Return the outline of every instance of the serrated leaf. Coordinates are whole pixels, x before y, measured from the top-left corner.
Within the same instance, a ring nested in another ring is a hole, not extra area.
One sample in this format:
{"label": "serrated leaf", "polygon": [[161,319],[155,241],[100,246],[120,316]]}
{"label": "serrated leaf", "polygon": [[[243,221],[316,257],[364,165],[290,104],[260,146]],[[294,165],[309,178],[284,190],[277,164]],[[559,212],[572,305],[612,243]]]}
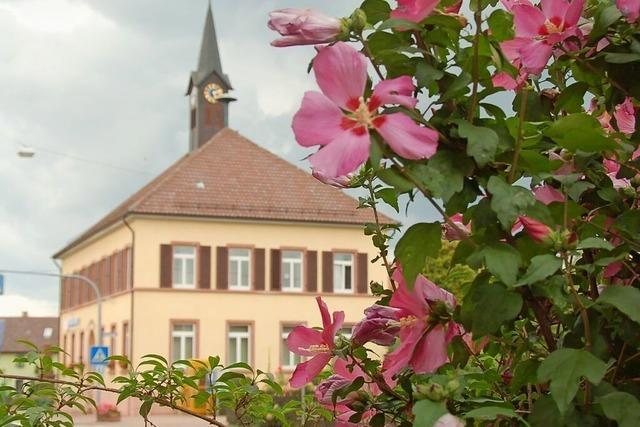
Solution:
{"label": "serrated leaf", "polygon": [[498,218],[505,229],[509,230],[518,216],[524,214],[527,209],[535,204],[535,200],[530,190],[524,188],[519,186],[513,186],[508,184],[501,178],[494,175],[488,181],[488,189],[492,196],[491,201],[491,208],[497,214]]}
{"label": "serrated leaf", "polygon": [[425,263],[427,257],[437,257],[441,247],[441,227],[440,223],[419,223],[410,227],[399,240],[395,249],[395,257],[400,261],[407,286],[412,289],[418,274],[423,270]]}
{"label": "serrated leaf", "polygon": [[440,150],[425,164],[418,164],[412,168],[413,174],[424,184],[434,197],[439,198],[446,202],[455,194],[463,190],[465,177],[473,168],[473,162],[467,158],[446,150]]}
{"label": "serrated leaf", "polygon": [[606,304],[614,307],[637,323],[640,323],[640,290],[629,286],[618,286],[614,285],[606,288],[596,300],[597,304]]}
{"label": "serrated leaf", "polygon": [[517,277],[518,270],[521,264],[521,257],[519,252],[510,245],[502,243],[495,243],[483,249],[483,253],[487,269],[506,285],[511,286],[515,284]]}
{"label": "serrated leaf", "polygon": [[591,237],[583,240],[578,243],[577,249],[603,249],[609,251],[613,250],[614,246],[610,243],[603,239],[595,237]]}
{"label": "serrated leaf", "polygon": [[489,17],[487,21],[490,29],[491,29],[491,37],[497,41],[504,41],[513,39],[515,35],[513,23],[513,15],[504,10],[498,9],[493,12]]}
{"label": "serrated leaf", "polygon": [[454,122],[458,124],[458,132],[460,136],[468,140],[467,149],[467,154],[475,159],[477,164],[481,167],[494,160],[499,141],[499,138],[496,132],[489,128],[479,126],[475,126],[464,120],[457,120]]}
{"label": "serrated leaf", "polygon": [[536,282],[541,281],[554,274],[562,265],[562,260],[553,255],[547,254],[532,257],[532,260],[525,274],[518,283],[517,286],[522,286],[532,284]]}
{"label": "serrated leaf", "polygon": [[560,146],[574,152],[580,151],[587,152],[598,152],[610,149],[615,149],[617,144],[614,140],[604,135],[602,128],[596,118],[585,113],[579,113],[566,116],[556,121],[546,129],[545,134],[551,138]]}
{"label": "serrated leaf", "polygon": [[466,296],[462,305],[462,314],[468,321],[471,325],[471,330],[475,338],[479,338],[486,335],[492,334],[498,331],[503,323],[516,317],[522,308],[522,297],[517,293],[509,289],[498,283],[490,283],[486,280],[479,280],[477,279]]}
{"label": "serrated leaf", "polygon": [[578,390],[581,378],[585,378],[595,385],[601,382],[607,368],[607,364],[588,352],[584,350],[566,348],[553,351],[541,364],[538,370],[538,379],[543,382],[550,381],[550,391],[552,396],[556,403],[561,414],[566,413]]}

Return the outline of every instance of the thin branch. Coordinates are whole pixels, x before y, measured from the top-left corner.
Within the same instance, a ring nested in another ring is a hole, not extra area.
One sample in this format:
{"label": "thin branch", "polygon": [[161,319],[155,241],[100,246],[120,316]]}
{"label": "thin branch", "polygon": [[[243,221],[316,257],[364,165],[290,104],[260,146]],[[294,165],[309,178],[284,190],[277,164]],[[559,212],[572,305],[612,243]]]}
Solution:
{"label": "thin branch", "polygon": [[[373,185],[372,180],[368,180],[367,185],[371,198],[372,202],[371,207],[373,212],[376,225],[376,234],[379,239],[384,242],[386,240],[386,236],[382,232],[380,225],[379,217],[376,206],[376,197],[373,189]],[[392,276],[392,270],[388,261],[387,256],[387,250],[380,249],[380,255],[383,261],[388,276],[390,280]],[[390,282],[394,291],[397,289],[392,279]]]}
{"label": "thin branch", "polygon": [[[209,424],[221,427],[227,427],[226,425],[214,419],[198,413],[187,408],[175,405],[171,402],[161,398],[153,397],[153,399],[158,405],[169,407],[173,409],[203,420],[208,422]],[[77,387],[78,383],[62,380],[26,376],[5,374],[0,374],[0,378],[28,381],[42,382]],[[121,393],[119,389],[96,386],[87,386],[82,389],[83,393],[87,391],[96,390],[117,394]]]}
{"label": "thin branch", "polygon": [[473,46],[472,69],[472,93],[471,102],[468,114],[467,121],[473,123],[477,112],[478,96],[479,74],[479,48],[481,31],[482,21],[481,12],[482,14],[482,7],[481,0],[477,0],[476,9],[474,13],[474,18],[476,29],[474,37]]}
{"label": "thin branch", "polygon": [[379,66],[376,62],[372,52],[369,45],[367,41],[362,35],[358,35],[359,40],[363,46],[365,54],[370,60],[376,73],[380,79],[381,80],[385,80],[385,78],[381,71],[380,67]]}
{"label": "thin branch", "polygon": [[515,173],[516,173],[523,140],[523,135],[524,125],[527,107],[528,93],[529,91],[525,88],[521,93],[521,98],[520,107],[518,112],[519,118],[518,125],[517,136],[515,144],[514,155],[509,173],[508,180],[509,184],[513,183],[515,179]]}

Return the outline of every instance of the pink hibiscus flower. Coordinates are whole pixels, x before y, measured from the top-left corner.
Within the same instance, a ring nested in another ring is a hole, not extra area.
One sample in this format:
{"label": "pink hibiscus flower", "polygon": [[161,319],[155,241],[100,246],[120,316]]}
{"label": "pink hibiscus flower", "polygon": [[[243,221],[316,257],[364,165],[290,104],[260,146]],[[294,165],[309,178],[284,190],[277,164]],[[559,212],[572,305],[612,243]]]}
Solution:
{"label": "pink hibiscus flower", "polygon": [[624,188],[631,186],[630,180],[626,178],[618,178],[617,176],[620,170],[621,166],[617,161],[608,159],[604,159],[603,164],[607,175],[610,179],[612,181],[613,187],[617,189]]}
{"label": "pink hibiscus flower", "polygon": [[314,172],[329,180],[345,176],[354,171],[368,159],[370,143],[369,130],[375,129],[397,154],[408,159],[430,158],[437,150],[438,133],[431,129],[420,126],[404,113],[380,114],[379,108],[384,105],[394,104],[410,108],[415,107],[417,101],[412,95],[414,87],[411,77],[405,76],[379,82],[368,100],[363,97],[367,80],[367,63],[364,55],[343,42],[338,43],[321,49],[314,60],[313,67],[317,82],[322,92],[307,92],[304,96],[301,107],[294,117],[292,126],[297,142],[306,147],[320,145],[320,150],[309,158]]}
{"label": "pink hibiscus flower", "polygon": [[287,8],[273,11],[269,13],[268,27],[272,30],[276,31],[283,37],[272,42],[272,46],[281,47],[326,43],[334,41],[342,31],[342,25],[340,20],[336,18],[326,16],[312,9],[305,9]]}
{"label": "pink hibiscus flower", "polygon": [[358,398],[358,392],[354,392],[341,399],[337,400],[334,408],[332,397],[337,390],[350,384],[359,377],[363,377],[366,381],[363,390],[374,396],[380,394],[380,389],[359,367],[355,365],[349,370],[349,361],[339,358],[333,363],[333,370],[334,374],[316,386],[315,394],[317,401],[330,410],[335,411],[336,415],[336,420],[334,427],[340,426],[349,427],[368,425],[368,421],[376,412],[372,410],[365,411],[359,423],[352,423],[348,421],[355,412],[348,406]]}
{"label": "pink hibiscus flower", "polygon": [[289,350],[294,353],[302,356],[311,357],[309,360],[298,364],[290,380],[290,385],[296,388],[300,387],[313,380],[333,358],[334,341],[336,334],[343,325],[345,315],[343,311],[338,311],[333,313],[333,322],[327,306],[319,296],[316,299],[321,314],[323,326],[323,330],[321,331],[303,326],[298,326],[291,332],[287,338],[287,345]]}
{"label": "pink hibiscus flower", "polygon": [[420,274],[417,278],[413,290],[409,291],[403,278],[401,269],[397,268],[393,275],[393,279],[398,285],[390,301],[390,306],[399,308],[398,319],[400,326],[400,344],[395,350],[387,355],[383,363],[383,367],[385,378],[389,379],[404,368],[409,366],[417,373],[431,373],[449,361],[447,347],[454,337],[463,334],[461,326],[451,320],[450,314],[456,306],[455,296],[447,291],[440,288]]}
{"label": "pink hibiscus flower", "polygon": [[584,0],[574,0],[570,3],[564,0],[542,0],[540,9],[534,6],[527,0],[515,1],[503,0],[504,6],[514,14],[515,37],[513,40],[505,41],[501,45],[506,57],[513,62],[515,66],[531,74],[540,74],[553,54],[554,45],[562,42],[572,36],[580,36],[580,31],[577,25],[584,6]]}
{"label": "pink hibiscus flower", "polygon": [[626,97],[623,103],[616,105],[614,111],[613,115],[616,120],[616,123],[619,130],[621,132],[628,136],[633,134],[635,132],[636,124],[635,110],[634,106],[630,97]]}
{"label": "pink hibiscus flower", "polygon": [[546,205],[548,205],[554,202],[559,202],[561,203],[565,201],[565,195],[559,191],[555,188],[545,184],[535,188],[533,191],[535,199]]}
{"label": "pink hibiscus flower", "polygon": [[616,0],[616,6],[625,17],[629,23],[633,23],[637,21],[640,16],[640,0]]}
{"label": "pink hibiscus flower", "polygon": [[[401,19],[415,23],[419,23],[431,14],[438,4],[440,0],[398,0],[398,5],[396,9],[391,12],[390,17],[396,19]],[[457,9],[459,10],[459,5]]]}

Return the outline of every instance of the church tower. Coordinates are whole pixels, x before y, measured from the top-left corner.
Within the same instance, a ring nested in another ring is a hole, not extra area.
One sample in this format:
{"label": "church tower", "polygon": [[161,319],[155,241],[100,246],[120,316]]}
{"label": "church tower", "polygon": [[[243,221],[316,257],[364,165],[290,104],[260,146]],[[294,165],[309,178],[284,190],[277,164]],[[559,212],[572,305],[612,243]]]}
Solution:
{"label": "church tower", "polygon": [[194,151],[208,141],[219,131],[228,126],[228,114],[229,102],[236,100],[228,95],[228,91],[232,89],[228,76],[223,73],[212,12],[211,3],[209,3],[205,22],[197,70],[192,72],[190,78],[186,95],[189,97],[189,117],[190,133],[189,150]]}

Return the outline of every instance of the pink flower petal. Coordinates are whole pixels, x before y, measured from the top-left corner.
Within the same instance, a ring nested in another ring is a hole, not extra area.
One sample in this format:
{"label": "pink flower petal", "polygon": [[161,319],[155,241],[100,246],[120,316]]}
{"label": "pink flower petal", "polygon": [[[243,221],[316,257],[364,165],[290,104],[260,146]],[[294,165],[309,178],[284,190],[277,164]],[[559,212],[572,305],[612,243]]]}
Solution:
{"label": "pink flower petal", "polygon": [[306,350],[312,345],[319,345],[323,343],[322,333],[317,330],[303,326],[298,326],[287,336],[287,346],[290,351],[296,354],[306,356],[311,356],[315,354]]}
{"label": "pink flower petal", "polygon": [[374,120],[374,125],[379,133],[385,140],[394,152],[407,159],[420,159],[429,158],[435,154],[438,146],[438,133],[431,129],[419,125],[403,113],[393,113],[380,116]]}
{"label": "pink flower petal", "polygon": [[566,13],[569,7],[569,3],[564,0],[541,0],[541,4],[542,10],[544,14],[547,19],[553,18],[557,18],[561,22],[563,21]]}
{"label": "pink flower petal", "polygon": [[565,28],[571,27],[575,26],[578,22],[581,16],[584,6],[584,0],[572,0],[564,16]]}
{"label": "pink flower petal", "polygon": [[369,155],[370,139],[369,135],[366,131],[361,134],[351,131],[345,131],[329,144],[320,149],[318,152],[308,158],[314,170],[320,170],[326,179],[336,179],[354,172],[365,162]]}
{"label": "pink flower petal", "polygon": [[456,300],[454,295],[446,290],[439,287],[428,279],[421,275],[418,275],[416,279],[414,290],[421,300],[426,300],[432,302],[441,301],[447,303],[452,309],[457,305]]}
{"label": "pink flower petal", "polygon": [[400,343],[396,349],[386,355],[383,364],[383,374],[386,381],[391,382],[392,377],[403,369],[408,367],[414,353],[416,346],[423,334],[425,326],[424,321],[417,321],[414,325],[402,328],[400,335]]}
{"label": "pink flower petal", "polygon": [[330,348],[334,348],[334,340],[337,333],[342,327],[344,323],[345,315],[344,311],[335,311],[333,314],[333,322],[330,327],[323,330],[323,338],[325,342]]}
{"label": "pink flower petal", "polygon": [[313,61],[313,67],[318,85],[326,96],[343,109],[354,110],[359,106],[359,99],[363,96],[367,79],[367,62],[365,56],[344,42],[339,42],[333,45],[322,48]]}
{"label": "pink flower petal", "polygon": [[298,364],[290,380],[291,387],[297,388],[301,387],[310,382],[320,373],[329,362],[333,356],[330,354],[319,354],[304,362]]}
{"label": "pink flower petal", "polygon": [[540,35],[540,30],[544,25],[546,18],[541,10],[533,6],[525,4],[517,4],[512,6],[511,10],[514,16],[514,24],[517,37],[534,37]]}
{"label": "pink flower petal", "polygon": [[417,103],[417,99],[413,97],[413,92],[415,89],[412,78],[408,76],[403,76],[393,79],[380,81],[376,86],[373,91],[372,97],[369,103],[371,105],[375,105],[398,104],[411,109],[414,108]]}
{"label": "pink flower petal", "polygon": [[547,64],[552,55],[552,46],[549,45],[542,40],[531,40],[530,42],[522,45],[519,51],[522,63],[522,68],[529,73],[537,75],[540,74]]}
{"label": "pink flower petal", "polygon": [[324,302],[320,296],[316,296],[316,300],[321,316],[323,328],[323,330],[327,329],[331,327],[331,318],[330,313],[328,307],[325,302]]}
{"label": "pink flower petal", "polygon": [[535,198],[546,205],[548,205],[554,202],[559,202],[561,203],[565,201],[565,198],[563,194],[555,188],[548,185],[541,185],[543,186],[536,187],[533,191]]}
{"label": "pink flower petal", "polygon": [[415,23],[419,23],[427,17],[428,17],[438,4],[440,0],[398,0],[398,7],[390,13],[391,18],[407,20]]}
{"label": "pink flower petal", "polygon": [[411,315],[421,318],[427,315],[427,310],[426,301],[419,299],[416,294],[415,287],[413,291],[409,291],[404,279],[401,268],[397,268],[394,272],[392,278],[397,285],[397,289],[393,294],[389,303],[390,306],[401,309],[402,311],[399,317]]}
{"label": "pink flower petal", "polygon": [[280,33],[283,37],[272,42],[272,46],[283,47],[297,45],[306,45],[324,43],[332,41],[339,35],[342,30],[342,25],[340,20],[336,18],[326,16],[312,9],[308,9],[287,8],[273,11],[269,13],[268,27]]}
{"label": "pink flower petal", "polygon": [[296,140],[301,145],[306,147],[318,145],[327,145],[344,133],[346,132],[341,126],[341,122],[344,116],[341,110],[332,101],[322,94],[318,92],[306,92],[303,98],[302,103],[300,108],[293,118],[292,126]]}
{"label": "pink flower petal", "polygon": [[447,350],[446,332],[442,325],[436,325],[420,342],[416,347],[415,351],[411,359],[410,364],[416,373],[430,373],[434,372],[440,367],[449,361]]}
{"label": "pink flower petal", "polygon": [[512,90],[517,89],[518,85],[515,79],[509,74],[505,72],[499,72],[494,75],[491,80],[494,87],[498,87],[503,88],[508,90]]}
{"label": "pink flower petal", "polygon": [[630,97],[626,97],[623,103],[619,104],[615,106],[614,115],[619,131],[627,135],[632,135],[635,131],[636,126],[635,109],[633,105],[632,101]]}
{"label": "pink flower petal", "polygon": [[616,0],[616,6],[625,17],[629,23],[633,23],[637,21],[640,16],[640,0]]}

